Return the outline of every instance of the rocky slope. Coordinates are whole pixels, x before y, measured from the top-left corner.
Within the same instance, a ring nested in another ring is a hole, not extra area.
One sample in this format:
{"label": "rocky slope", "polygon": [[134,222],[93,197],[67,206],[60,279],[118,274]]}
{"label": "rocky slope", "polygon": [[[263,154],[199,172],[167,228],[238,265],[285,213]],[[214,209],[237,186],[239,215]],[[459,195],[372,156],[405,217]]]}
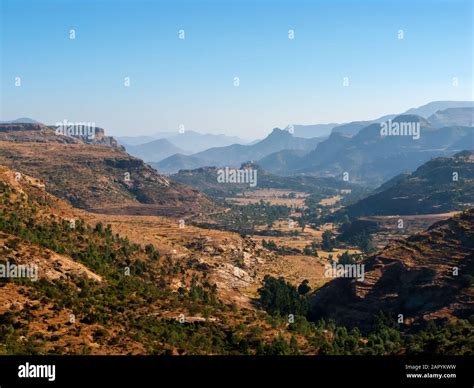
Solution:
{"label": "rocky slope", "polygon": [[403,314],[403,325],[417,324],[427,320],[449,320],[456,317],[466,318],[474,313],[474,289],[471,284],[474,273],[474,209],[470,209],[450,219],[436,223],[427,230],[412,236],[405,240],[394,241],[387,245],[385,249],[365,260],[365,280],[361,281],[349,278],[338,278],[328,283],[311,296],[313,319],[323,318],[336,320],[338,324],[366,328],[371,324],[378,313],[391,314],[397,319],[399,314]]}
{"label": "rocky slope", "polygon": [[184,217],[207,211],[215,206],[210,201],[196,190],[173,182],[159,174],[152,168],[139,159],[133,157],[124,152],[121,147],[116,147],[114,141],[99,130],[93,144],[86,144],[81,138],[58,135],[51,129],[40,124],[5,124],[0,127],[0,163],[26,175],[32,175],[43,180],[53,194],[68,201],[74,206],[96,212],[119,214],[158,214],[179,217]]}
{"label": "rocky slope", "polygon": [[[251,326],[267,326],[257,316],[243,290],[259,283],[263,276],[260,272],[275,260],[275,255],[234,234],[206,231],[191,227],[180,228],[161,217],[142,217],[102,216],[72,208],[68,203],[49,194],[44,183],[27,175],[18,176],[15,171],[0,166],[0,265],[31,265],[37,268],[37,279],[0,276],[0,354],[46,353],[61,354],[210,354],[231,352],[233,346],[225,338],[225,333],[241,332],[244,337],[254,335]],[[253,309],[232,309],[222,301]],[[266,339],[276,336],[276,332],[269,327]],[[178,320],[182,313],[185,321],[181,324]],[[247,319],[248,325],[236,327]],[[211,338],[220,340],[208,342]]]}

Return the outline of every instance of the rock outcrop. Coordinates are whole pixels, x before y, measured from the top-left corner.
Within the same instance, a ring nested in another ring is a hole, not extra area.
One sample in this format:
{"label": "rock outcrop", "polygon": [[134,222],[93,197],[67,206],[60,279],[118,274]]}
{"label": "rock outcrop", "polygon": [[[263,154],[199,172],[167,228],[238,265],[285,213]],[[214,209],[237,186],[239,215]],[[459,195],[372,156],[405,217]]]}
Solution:
{"label": "rock outcrop", "polygon": [[380,252],[360,263],[365,265],[365,281],[341,277],[330,282],[317,291],[311,296],[312,312],[313,318],[335,319],[338,324],[349,326],[369,327],[379,312],[390,314],[396,318],[402,313],[404,324],[416,324],[428,319],[433,320],[448,320],[455,317],[466,318],[474,313],[474,289],[472,285],[472,277],[474,273],[474,209],[470,209],[452,218],[434,224],[427,230],[403,240],[391,242]]}

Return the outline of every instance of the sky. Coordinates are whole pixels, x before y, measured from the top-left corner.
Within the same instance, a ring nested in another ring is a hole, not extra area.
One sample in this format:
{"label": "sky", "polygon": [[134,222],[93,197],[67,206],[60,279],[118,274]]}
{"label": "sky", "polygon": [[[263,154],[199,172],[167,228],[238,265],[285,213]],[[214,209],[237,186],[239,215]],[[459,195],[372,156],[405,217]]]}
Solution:
{"label": "sky", "polygon": [[389,113],[399,113],[435,100],[473,100],[473,0],[332,0],[320,1],[240,0],[184,1],[98,0],[0,0],[1,80],[0,120],[29,117],[50,125],[63,120],[94,123],[115,136],[135,136],[167,131],[194,130],[205,133],[222,133],[248,139],[262,137],[276,127],[283,128],[290,124],[311,124],[372,119]]}

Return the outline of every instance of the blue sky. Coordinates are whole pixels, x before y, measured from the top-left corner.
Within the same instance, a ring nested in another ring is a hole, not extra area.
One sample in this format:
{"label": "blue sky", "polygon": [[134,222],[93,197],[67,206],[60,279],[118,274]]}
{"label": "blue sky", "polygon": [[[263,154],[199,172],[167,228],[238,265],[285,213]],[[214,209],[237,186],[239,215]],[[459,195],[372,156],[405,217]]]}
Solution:
{"label": "blue sky", "polygon": [[[150,134],[160,131],[178,131],[180,124],[188,130],[236,135],[245,138],[262,137],[274,127],[284,127],[289,124],[310,124],[368,119],[390,113],[398,113],[434,100],[473,100],[473,8],[471,0],[323,1],[223,1],[89,1],[1,0],[1,120],[27,116],[51,124],[62,120],[94,122],[114,135]],[[75,30],[76,39],[68,39],[71,28]],[[124,87],[124,77],[130,77],[130,87]],[[178,31],[185,31],[185,40],[179,39]],[[398,39],[398,30],[403,30],[405,39]],[[21,77],[21,86],[15,86],[15,77]],[[349,77],[349,86],[343,86],[343,77]],[[453,86],[452,77],[458,77],[459,86]],[[289,29],[294,30],[294,39],[288,39]],[[234,77],[239,77],[240,85],[234,87]]]}

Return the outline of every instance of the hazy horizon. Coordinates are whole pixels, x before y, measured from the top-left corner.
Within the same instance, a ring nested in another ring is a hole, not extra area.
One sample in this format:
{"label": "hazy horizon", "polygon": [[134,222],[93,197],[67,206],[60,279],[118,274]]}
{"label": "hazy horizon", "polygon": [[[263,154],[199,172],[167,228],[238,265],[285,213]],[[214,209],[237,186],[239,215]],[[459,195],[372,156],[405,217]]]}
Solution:
{"label": "hazy horizon", "polygon": [[[197,129],[188,129],[183,133],[190,132],[194,132],[206,135],[224,135],[230,137],[239,137],[240,140],[245,141],[252,141],[260,140],[269,135],[276,127],[283,130],[288,128],[284,125],[267,129],[266,132],[261,132],[261,136],[248,137],[244,137],[239,134],[228,133],[224,131],[208,132]],[[410,109],[414,108],[418,108],[433,102],[439,102],[437,101],[430,101],[419,106],[409,107],[402,112],[386,112],[375,117],[357,119],[344,122],[341,121],[329,123],[322,123],[318,122],[312,123],[292,123],[292,125],[301,125],[305,126],[318,125],[328,125],[333,124],[342,125],[351,122],[374,120],[387,115],[396,114],[401,114]],[[106,135],[121,137],[138,137],[142,136],[155,137],[158,139],[157,135],[163,134],[168,136],[174,131],[170,130],[158,130],[154,132],[145,132],[137,131],[133,133],[121,135],[114,134],[113,129],[108,128],[96,123],[97,127],[104,128]],[[36,118],[24,115],[18,117],[8,119],[10,120],[1,119],[0,121],[13,121],[19,119],[29,119],[37,121],[45,125],[54,125],[55,123],[42,122],[41,120],[37,120]],[[181,133],[179,131],[175,131],[177,136]],[[464,101],[449,101],[452,102],[466,102]],[[474,100],[469,100],[469,102],[474,102]],[[296,133],[294,136],[298,136]]]}
{"label": "hazy horizon", "polygon": [[196,4],[186,1],[128,2],[69,2],[47,1],[40,2],[2,0],[2,72],[1,121],[25,116],[49,124],[64,120],[93,122],[113,136],[151,135],[158,132],[178,132],[180,127],[202,133],[223,134],[252,140],[263,137],[276,127],[283,128],[290,124],[306,125],[367,120],[417,107],[436,100],[473,100],[472,73],[472,3],[468,1],[362,1],[357,4],[349,1],[321,2],[230,2],[207,1]]}

